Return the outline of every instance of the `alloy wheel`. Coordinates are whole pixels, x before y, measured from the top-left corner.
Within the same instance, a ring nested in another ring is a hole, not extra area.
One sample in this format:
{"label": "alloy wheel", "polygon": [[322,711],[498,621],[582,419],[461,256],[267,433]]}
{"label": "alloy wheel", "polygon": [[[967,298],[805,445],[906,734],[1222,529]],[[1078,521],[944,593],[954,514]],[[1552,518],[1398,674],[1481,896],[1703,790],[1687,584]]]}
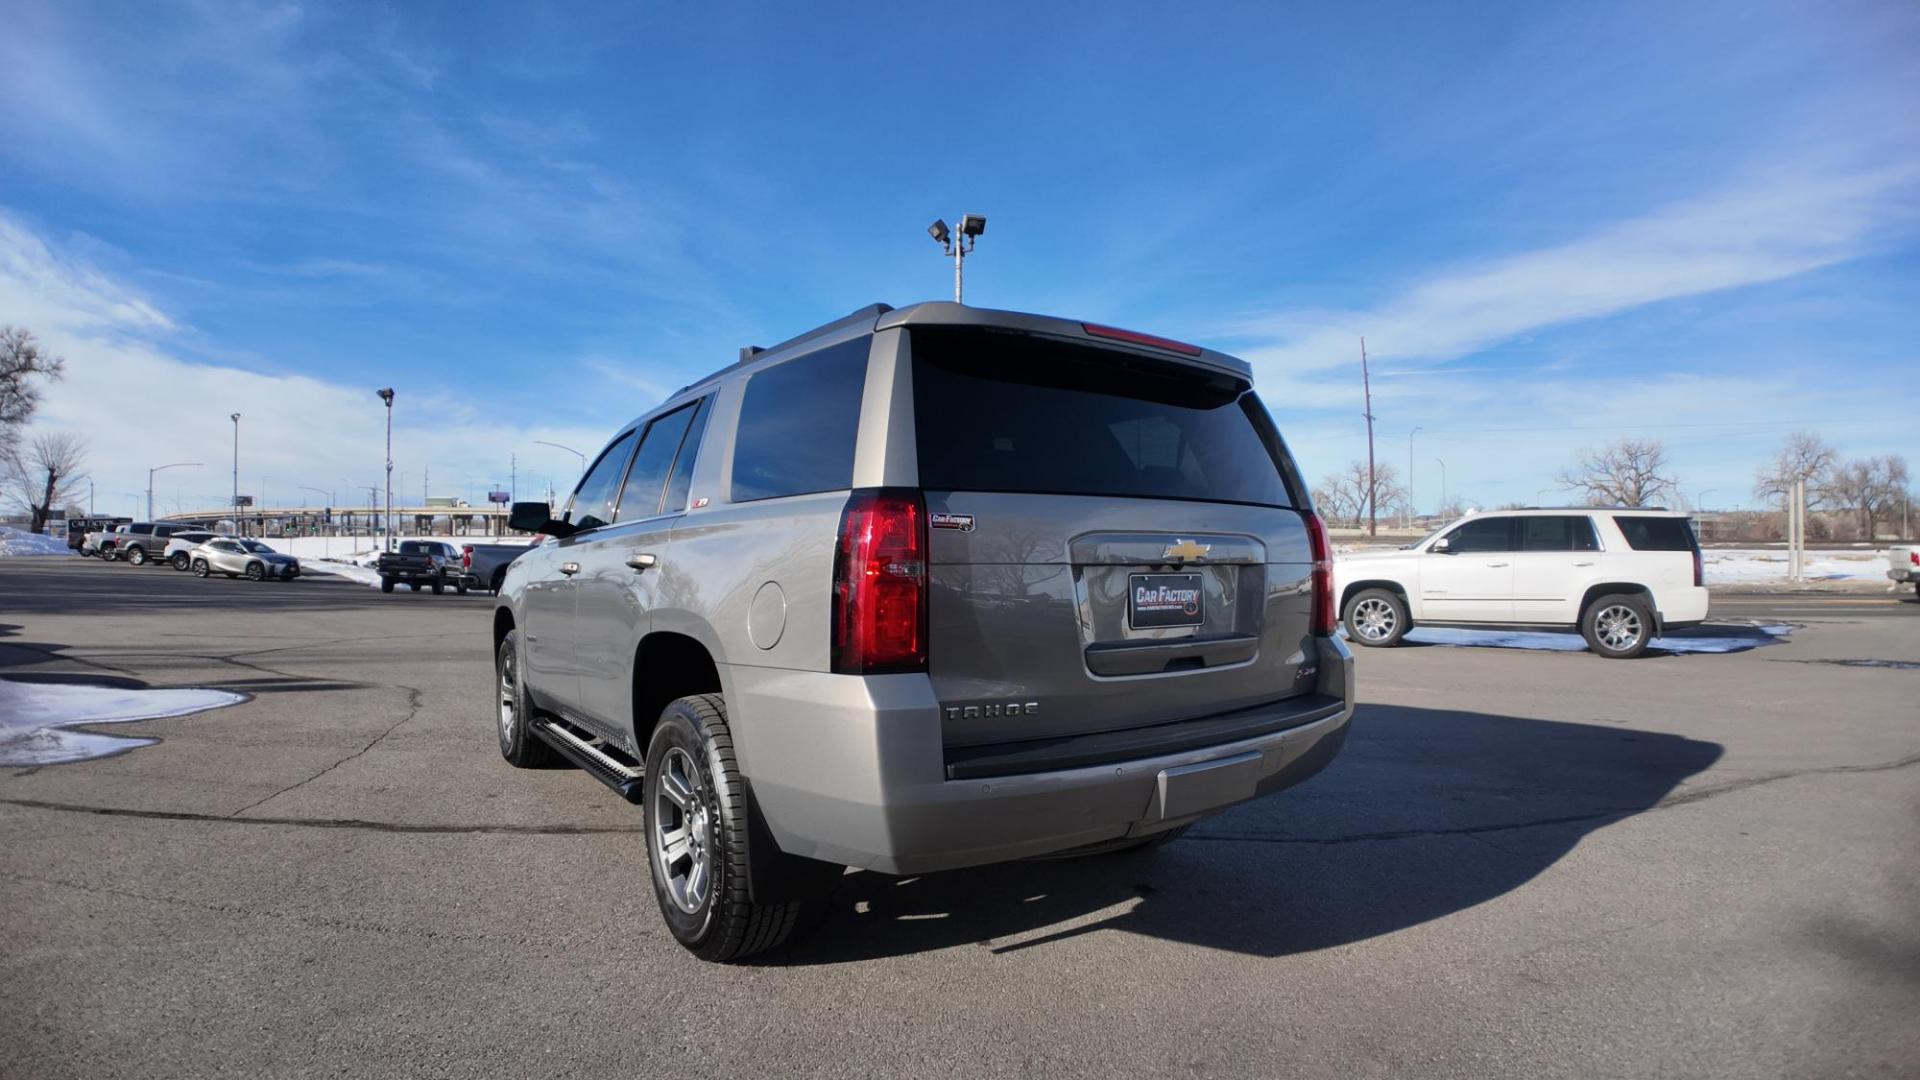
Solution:
{"label": "alloy wheel", "polygon": [[662,761],[654,804],[650,808],[649,842],[672,901],[684,913],[695,914],[705,906],[711,886],[712,822],[697,765],[686,750],[676,746],[668,750]]}
{"label": "alloy wheel", "polygon": [[1628,606],[1615,604],[1602,609],[1596,616],[1595,625],[1596,635],[1607,648],[1614,651],[1623,651],[1637,644],[1645,631],[1639,614]]}
{"label": "alloy wheel", "polygon": [[1369,598],[1358,602],[1353,611],[1354,629],[1359,636],[1368,641],[1382,641],[1391,636],[1397,624],[1397,616],[1392,606],[1383,599]]}

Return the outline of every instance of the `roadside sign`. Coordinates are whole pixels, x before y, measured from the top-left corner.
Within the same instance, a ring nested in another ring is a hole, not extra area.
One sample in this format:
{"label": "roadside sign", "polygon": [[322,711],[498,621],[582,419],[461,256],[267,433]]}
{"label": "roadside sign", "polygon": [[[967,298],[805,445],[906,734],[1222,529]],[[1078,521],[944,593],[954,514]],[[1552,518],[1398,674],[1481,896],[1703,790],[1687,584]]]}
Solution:
{"label": "roadside sign", "polygon": [[499,504],[505,504],[510,503],[512,498],[510,492],[500,491],[490,491],[487,497],[489,502]]}

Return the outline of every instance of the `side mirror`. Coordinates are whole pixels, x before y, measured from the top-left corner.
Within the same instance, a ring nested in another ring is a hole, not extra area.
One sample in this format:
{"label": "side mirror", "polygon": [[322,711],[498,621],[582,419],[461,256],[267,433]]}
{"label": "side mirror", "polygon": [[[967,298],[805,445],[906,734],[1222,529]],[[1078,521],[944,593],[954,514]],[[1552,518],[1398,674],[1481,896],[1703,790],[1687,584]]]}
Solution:
{"label": "side mirror", "polygon": [[1430,553],[1447,554],[1452,554],[1450,538],[1443,537],[1434,541],[1429,548]]}
{"label": "side mirror", "polygon": [[519,531],[537,533],[563,538],[576,531],[571,524],[552,518],[550,506],[543,501],[513,502],[508,521],[509,528]]}

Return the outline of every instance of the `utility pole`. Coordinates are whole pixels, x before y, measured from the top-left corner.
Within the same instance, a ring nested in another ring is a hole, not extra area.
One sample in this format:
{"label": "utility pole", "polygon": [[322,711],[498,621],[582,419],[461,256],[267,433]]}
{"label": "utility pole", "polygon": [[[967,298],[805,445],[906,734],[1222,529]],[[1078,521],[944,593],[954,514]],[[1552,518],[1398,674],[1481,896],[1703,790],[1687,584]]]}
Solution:
{"label": "utility pole", "polygon": [[1447,492],[1446,469],[1443,459],[1435,458],[1436,462],[1439,466],[1441,471],[1441,494],[1440,513],[1444,516],[1448,504],[1446,490]]}
{"label": "utility pole", "polygon": [[1375,458],[1373,425],[1374,417],[1371,412],[1370,381],[1365,343],[1363,335],[1360,339],[1360,346],[1363,371],[1364,415],[1367,423],[1368,445],[1368,522],[1369,536],[1377,535],[1377,481],[1375,475]]}
{"label": "utility pole", "polygon": [[510,499],[517,499],[517,455],[510,453]]}

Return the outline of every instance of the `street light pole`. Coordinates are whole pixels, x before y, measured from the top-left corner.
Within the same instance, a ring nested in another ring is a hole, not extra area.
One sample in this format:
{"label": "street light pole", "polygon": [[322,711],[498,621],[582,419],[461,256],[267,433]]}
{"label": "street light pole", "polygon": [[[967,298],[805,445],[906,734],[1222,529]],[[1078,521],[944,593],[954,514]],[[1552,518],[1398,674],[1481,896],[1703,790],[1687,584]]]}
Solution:
{"label": "street light pole", "polygon": [[244,526],[240,519],[238,497],[238,462],[239,434],[241,414],[235,411],[230,417],[233,423],[234,437],[232,487],[232,497],[230,506],[237,532],[244,537]]}
{"label": "street light pole", "polygon": [[176,467],[199,466],[203,463],[191,462],[193,463],[173,463],[155,467],[149,468],[149,479],[146,494],[146,514],[148,522],[153,520],[153,493],[154,475],[159,471]]}
{"label": "street light pole", "polygon": [[1447,502],[1446,489],[1447,491],[1446,468],[1443,460],[1437,458],[1435,459],[1441,470],[1441,502],[1440,507],[1442,515],[1446,512]]}
{"label": "street light pole", "polygon": [[538,445],[542,445],[561,449],[573,454],[580,459],[581,470],[584,476],[586,462],[585,455],[579,451],[567,446],[557,443],[540,440],[533,440]]}
{"label": "street light pole", "polygon": [[392,447],[392,409],[395,393],[392,388],[384,388],[376,392],[386,406],[386,459],[385,463],[386,477],[385,507],[383,525],[385,536],[383,547],[389,552],[393,551],[392,540],[392,476],[393,472]]}
{"label": "street light pole", "polygon": [[1406,484],[1407,494],[1407,528],[1412,529],[1415,515],[1413,437],[1419,431],[1424,429],[1420,426],[1416,426],[1408,432],[1408,458],[1409,464]]}

